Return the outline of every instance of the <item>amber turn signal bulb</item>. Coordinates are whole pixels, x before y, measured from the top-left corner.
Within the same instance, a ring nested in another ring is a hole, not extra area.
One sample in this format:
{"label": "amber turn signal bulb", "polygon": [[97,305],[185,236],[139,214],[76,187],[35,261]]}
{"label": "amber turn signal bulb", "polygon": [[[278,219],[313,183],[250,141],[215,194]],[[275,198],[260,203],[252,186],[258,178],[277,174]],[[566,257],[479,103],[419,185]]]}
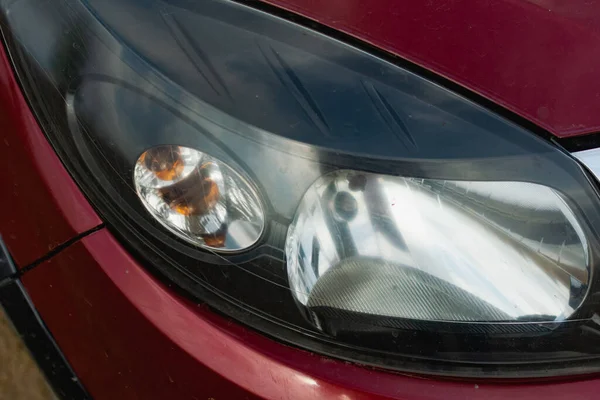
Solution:
{"label": "amber turn signal bulb", "polygon": [[150,214],[161,224],[178,237],[201,247],[222,251],[238,251],[252,246],[260,237],[264,228],[264,212],[258,193],[250,182],[227,164],[215,158],[194,149],[173,145],[160,145],[147,150],[139,157],[134,169],[134,182],[138,196]]}
{"label": "amber turn signal bulb", "polygon": [[148,170],[152,171],[158,179],[165,181],[170,181],[175,179],[180,176],[184,169],[184,165],[178,147],[172,146],[160,146],[144,152],[140,158]]}

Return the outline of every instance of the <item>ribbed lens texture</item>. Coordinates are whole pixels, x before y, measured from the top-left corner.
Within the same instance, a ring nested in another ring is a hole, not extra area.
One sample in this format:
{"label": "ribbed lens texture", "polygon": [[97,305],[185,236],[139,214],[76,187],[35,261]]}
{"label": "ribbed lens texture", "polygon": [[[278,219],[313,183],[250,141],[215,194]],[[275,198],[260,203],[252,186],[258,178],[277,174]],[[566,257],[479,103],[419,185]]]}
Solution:
{"label": "ribbed lens texture", "polygon": [[405,268],[401,265],[395,265],[379,259],[363,258],[358,257],[344,260],[330,269],[320,277],[311,291],[307,303],[308,308],[326,307],[382,316],[424,320],[486,321],[511,319],[508,315],[480,298],[449,282],[415,268]]}

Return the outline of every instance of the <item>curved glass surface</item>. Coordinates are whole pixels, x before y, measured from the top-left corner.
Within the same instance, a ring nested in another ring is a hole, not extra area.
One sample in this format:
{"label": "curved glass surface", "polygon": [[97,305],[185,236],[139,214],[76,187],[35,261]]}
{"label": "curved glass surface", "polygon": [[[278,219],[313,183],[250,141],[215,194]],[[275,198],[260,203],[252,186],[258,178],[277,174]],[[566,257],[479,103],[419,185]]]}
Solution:
{"label": "curved glass surface", "polygon": [[474,182],[403,178],[344,170],[332,173],[319,179],[306,193],[288,233],[286,248],[289,281],[296,299],[311,310],[324,307],[388,317],[438,321],[553,321],[567,319],[580,305],[588,285],[589,275],[589,257],[587,240],[574,214],[558,192],[542,185],[520,182]]}

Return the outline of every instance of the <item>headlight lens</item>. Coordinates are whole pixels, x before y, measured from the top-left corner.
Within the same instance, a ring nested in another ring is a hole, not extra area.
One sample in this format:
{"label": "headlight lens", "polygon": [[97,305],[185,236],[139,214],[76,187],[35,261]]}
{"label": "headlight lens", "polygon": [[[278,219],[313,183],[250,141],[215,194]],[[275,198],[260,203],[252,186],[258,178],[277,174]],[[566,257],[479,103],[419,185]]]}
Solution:
{"label": "headlight lens", "polygon": [[399,370],[463,376],[542,376],[600,371],[600,332],[597,327],[600,202],[595,187],[575,160],[552,145],[483,108],[415,74],[358,49],[272,15],[228,1],[52,0],[1,0],[4,36],[30,103],[55,149],[109,226],[146,265],[196,299],[275,338],[320,353]]}
{"label": "headlight lens", "polygon": [[334,318],[343,318],[344,312],[355,313],[354,318],[372,319],[379,317],[433,321],[470,321],[474,323],[496,321],[536,322],[563,320],[571,316],[581,303],[589,282],[588,245],[581,226],[561,195],[554,190],[537,184],[518,182],[470,182],[404,178],[342,170],[324,176],[309,188],[288,231],[286,250],[290,285],[297,300],[310,310],[318,326],[329,326]]}

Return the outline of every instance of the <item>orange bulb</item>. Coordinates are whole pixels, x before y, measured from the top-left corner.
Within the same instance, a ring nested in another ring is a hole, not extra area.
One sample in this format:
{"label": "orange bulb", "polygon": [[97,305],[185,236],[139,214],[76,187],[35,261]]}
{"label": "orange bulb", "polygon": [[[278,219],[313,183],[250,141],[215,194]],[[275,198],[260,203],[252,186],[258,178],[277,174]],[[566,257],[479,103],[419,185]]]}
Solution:
{"label": "orange bulb", "polygon": [[189,206],[188,204],[176,203],[171,205],[172,209],[178,213],[182,215],[187,216],[193,215],[195,211],[194,207]]}
{"label": "orange bulb", "polygon": [[183,180],[165,188],[160,189],[163,200],[176,212],[184,216],[199,215],[205,215],[216,205],[220,197],[220,193],[217,183],[204,175],[205,170],[210,166],[210,163],[206,163]]}
{"label": "orange bulb", "polygon": [[184,168],[184,164],[178,147],[172,146],[161,146],[150,149],[141,155],[140,160],[158,179],[165,181],[170,181],[179,177],[182,173]]}
{"label": "orange bulb", "polygon": [[209,235],[203,235],[202,237],[204,241],[205,245],[215,248],[220,248],[225,246],[225,240],[226,236],[224,232],[217,232],[217,233]]}

